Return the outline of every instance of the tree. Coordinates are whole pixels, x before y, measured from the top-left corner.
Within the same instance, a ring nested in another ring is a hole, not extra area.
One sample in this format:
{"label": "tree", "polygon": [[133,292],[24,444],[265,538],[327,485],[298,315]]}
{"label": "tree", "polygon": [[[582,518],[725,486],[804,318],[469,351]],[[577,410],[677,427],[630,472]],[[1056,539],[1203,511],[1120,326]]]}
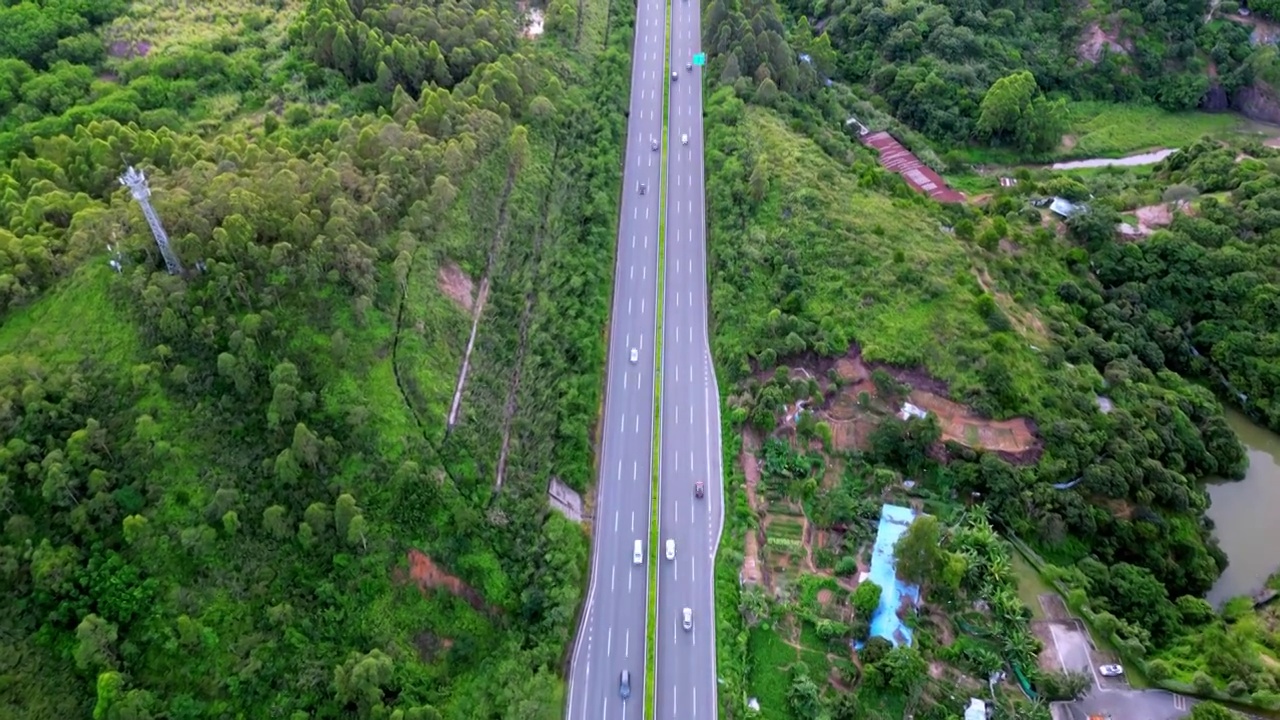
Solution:
{"label": "tree", "polygon": [[1050,101],[1041,95],[1034,77],[1029,71],[1021,71],[998,79],[987,91],[980,104],[977,125],[979,131],[991,138],[1008,142],[1020,150],[1041,152],[1052,149],[1059,143],[1066,124],[1064,100]]}
{"label": "tree", "polygon": [[822,707],[820,690],[809,674],[809,670],[806,664],[802,662],[796,662],[792,669],[792,683],[787,692],[788,703],[799,717],[810,718],[819,718],[822,712]]}
{"label": "tree", "polygon": [[335,527],[338,535],[345,538],[348,533],[348,529],[353,519],[359,515],[360,511],[353,496],[344,492],[337,498],[334,509]]}
{"label": "tree", "polygon": [[363,548],[367,547],[367,524],[363,515],[358,514],[353,516],[348,524],[345,534],[346,543],[353,546],[358,544]]}
{"label": "tree", "polygon": [[943,557],[941,546],[942,537],[940,524],[936,517],[929,515],[919,515],[894,545],[897,575],[902,579],[915,584],[923,586],[934,580],[940,571]]}
{"label": "tree", "polygon": [[91,613],[82,620],[76,630],[77,646],[74,654],[76,665],[80,670],[91,672],[95,675],[104,670],[114,669],[116,663],[114,647],[118,634],[117,626]]}
{"label": "tree", "polygon": [[874,582],[868,579],[860,582],[853,594],[852,603],[857,616],[869,619],[874,613],[879,605],[882,593],[882,588]]}
{"label": "tree", "polygon": [[273,505],[266,508],[263,512],[263,527],[272,538],[281,539],[287,537],[290,533],[289,522],[287,516],[287,510],[283,506],[277,505]]}
{"label": "tree", "polygon": [[375,649],[366,654],[352,652],[344,663],[334,668],[333,685],[338,700],[343,703],[354,703],[365,712],[381,704],[384,689],[390,682],[393,674],[394,666],[392,659],[379,649]]}
{"label": "tree", "polygon": [[897,646],[888,653],[875,665],[883,675],[886,686],[904,693],[909,694],[921,686],[927,675],[927,666],[925,661],[918,651],[914,647],[906,646]]}

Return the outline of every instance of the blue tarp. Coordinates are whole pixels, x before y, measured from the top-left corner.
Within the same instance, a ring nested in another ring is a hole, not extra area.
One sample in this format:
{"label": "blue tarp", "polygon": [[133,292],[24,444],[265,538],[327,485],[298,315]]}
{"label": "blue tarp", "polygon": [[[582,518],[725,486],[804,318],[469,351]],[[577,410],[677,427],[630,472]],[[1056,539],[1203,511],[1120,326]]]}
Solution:
{"label": "blue tarp", "polygon": [[871,635],[885,638],[896,646],[903,644],[910,645],[912,641],[911,630],[900,622],[897,612],[904,596],[914,603],[919,601],[919,587],[901,582],[897,577],[894,546],[916,517],[915,511],[907,507],[886,504],[883,507],[867,579],[876,583],[882,589],[880,603],[870,622]]}

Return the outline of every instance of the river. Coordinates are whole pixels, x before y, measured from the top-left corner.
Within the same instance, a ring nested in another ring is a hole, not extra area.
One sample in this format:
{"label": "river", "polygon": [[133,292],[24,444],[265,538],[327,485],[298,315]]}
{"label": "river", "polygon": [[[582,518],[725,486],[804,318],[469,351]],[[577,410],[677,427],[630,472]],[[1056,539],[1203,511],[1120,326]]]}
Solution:
{"label": "river", "polygon": [[1280,507],[1280,436],[1257,425],[1235,409],[1226,408],[1226,419],[1246,447],[1249,463],[1244,480],[1209,484],[1207,488],[1212,501],[1208,514],[1215,524],[1214,532],[1222,549],[1229,557],[1229,565],[1207,596],[1207,601],[1216,606],[1233,596],[1253,593],[1261,588],[1268,576],[1280,568],[1280,520],[1276,514]]}
{"label": "river", "polygon": [[1120,158],[1096,158],[1072,161],[1066,161],[1052,164],[1049,168],[1056,171],[1108,167],[1112,166],[1133,167],[1154,164],[1161,161],[1178,150],[1166,148]]}

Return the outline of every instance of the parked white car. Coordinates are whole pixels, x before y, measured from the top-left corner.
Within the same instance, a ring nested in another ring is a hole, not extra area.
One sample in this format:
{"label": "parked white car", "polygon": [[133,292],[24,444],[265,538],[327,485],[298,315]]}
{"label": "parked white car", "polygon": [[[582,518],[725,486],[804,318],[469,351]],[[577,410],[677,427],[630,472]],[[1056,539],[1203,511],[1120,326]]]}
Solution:
{"label": "parked white car", "polygon": [[1107,665],[1103,665],[1099,667],[1099,673],[1105,677],[1118,677],[1124,673],[1123,666],[1116,664],[1109,664]]}

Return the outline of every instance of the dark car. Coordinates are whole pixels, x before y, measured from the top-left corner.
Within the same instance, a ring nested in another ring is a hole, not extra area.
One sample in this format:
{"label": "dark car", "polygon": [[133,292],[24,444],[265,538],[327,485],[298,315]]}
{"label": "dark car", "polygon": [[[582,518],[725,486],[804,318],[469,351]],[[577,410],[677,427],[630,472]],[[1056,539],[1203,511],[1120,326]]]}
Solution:
{"label": "dark car", "polygon": [[653,140],[651,143],[651,149],[654,151],[658,151],[660,148],[659,142],[657,140]]}
{"label": "dark car", "polygon": [[704,497],[704,487],[703,482],[699,481],[695,483],[695,494],[698,499]]}
{"label": "dark car", "polygon": [[628,670],[622,670],[620,676],[620,695],[623,700],[628,699],[631,693],[630,682],[630,675]]}
{"label": "dark car", "polygon": [[639,194],[643,194],[642,195],[646,194],[646,190],[647,188],[646,184],[642,183],[639,186]]}

